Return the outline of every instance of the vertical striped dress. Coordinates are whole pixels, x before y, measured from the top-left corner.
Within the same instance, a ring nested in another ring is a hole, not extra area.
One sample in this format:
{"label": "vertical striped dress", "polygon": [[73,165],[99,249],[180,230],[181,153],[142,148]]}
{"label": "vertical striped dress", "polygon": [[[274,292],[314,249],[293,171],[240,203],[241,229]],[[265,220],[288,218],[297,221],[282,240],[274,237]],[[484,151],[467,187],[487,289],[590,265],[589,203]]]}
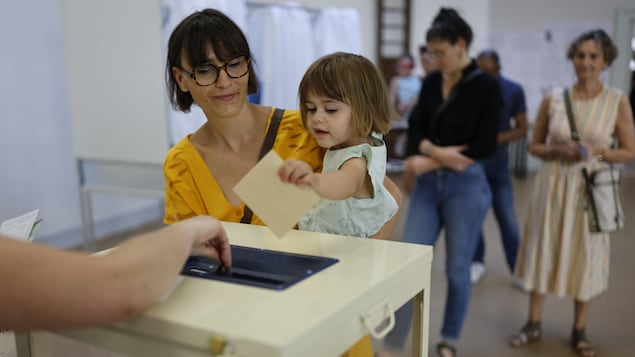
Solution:
{"label": "vertical striped dress", "polygon": [[[529,205],[516,265],[515,274],[521,281],[525,289],[543,294],[550,293],[559,297],[570,296],[582,301],[587,301],[607,289],[609,268],[609,235],[605,233],[596,234],[589,231],[586,205],[586,193],[581,168],[586,167],[592,170],[606,163],[593,159],[587,162],[544,161],[536,177],[532,199]],[[619,90],[605,87],[600,94],[589,100],[572,100],[572,107],[577,128],[582,141],[588,142],[595,147],[609,148],[612,143],[616,122],[619,99],[622,94]],[[562,89],[556,89],[550,95],[549,120],[547,142],[555,143],[571,140],[570,126],[567,117]]]}

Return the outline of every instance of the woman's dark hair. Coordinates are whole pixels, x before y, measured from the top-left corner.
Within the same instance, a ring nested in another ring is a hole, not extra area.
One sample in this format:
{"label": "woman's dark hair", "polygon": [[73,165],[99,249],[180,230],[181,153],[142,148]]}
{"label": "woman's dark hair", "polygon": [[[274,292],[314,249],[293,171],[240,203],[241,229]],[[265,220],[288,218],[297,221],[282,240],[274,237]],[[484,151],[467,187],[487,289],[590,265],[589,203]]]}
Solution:
{"label": "woman's dark hair", "polygon": [[398,57],[398,60],[404,59],[408,59],[413,65],[414,63],[414,59],[413,55],[408,52],[403,52],[401,56]]}
{"label": "woman's dark hair", "polygon": [[206,9],[191,14],[179,23],[173,31],[168,42],[168,51],[166,65],[166,78],[170,101],[174,108],[186,112],[190,110],[193,100],[191,94],[180,89],[171,68],[181,68],[184,60],[193,67],[209,63],[208,55],[211,48],[219,61],[223,62],[239,56],[245,56],[249,61],[248,94],[254,94],[258,89],[258,81],[252,65],[254,61],[245,36],[240,28],[228,17],[221,12],[213,9]]}
{"label": "woman's dark hair", "polygon": [[591,40],[595,41],[597,45],[601,48],[604,59],[608,66],[610,66],[617,56],[618,52],[617,48],[614,43],[605,31],[601,29],[597,29],[582,33],[570,45],[567,52],[567,58],[572,61],[581,44],[586,41]]}
{"label": "woman's dark hair", "polygon": [[495,50],[491,49],[487,49],[482,51],[477,55],[477,59],[486,58],[492,60],[497,67],[500,67],[500,61],[498,53]]}
{"label": "woman's dark hair", "polygon": [[467,49],[470,45],[473,38],[473,33],[471,28],[467,22],[452,8],[441,8],[439,12],[434,19],[432,25],[428,30],[426,36],[426,42],[435,41],[444,41],[454,45],[461,38],[465,41]]}

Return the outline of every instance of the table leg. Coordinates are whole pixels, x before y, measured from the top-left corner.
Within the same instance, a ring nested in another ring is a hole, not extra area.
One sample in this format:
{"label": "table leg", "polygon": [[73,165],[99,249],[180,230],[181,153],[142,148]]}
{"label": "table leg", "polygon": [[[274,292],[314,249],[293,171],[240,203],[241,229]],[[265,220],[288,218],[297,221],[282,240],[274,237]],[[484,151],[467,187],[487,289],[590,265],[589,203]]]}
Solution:
{"label": "table leg", "polygon": [[80,187],[79,191],[80,197],[80,204],[82,224],[82,230],[83,242],[84,250],[91,253],[96,252],[96,245],[95,240],[93,218],[92,201],[91,197],[92,193],[88,189],[84,187]]}
{"label": "table leg", "polygon": [[429,310],[430,296],[429,292],[423,289],[413,298],[414,312],[412,334],[412,357],[418,357],[427,356],[428,354],[429,318]]}
{"label": "table leg", "polygon": [[14,334],[15,340],[17,357],[32,357],[31,341],[31,337],[29,332],[15,332]]}

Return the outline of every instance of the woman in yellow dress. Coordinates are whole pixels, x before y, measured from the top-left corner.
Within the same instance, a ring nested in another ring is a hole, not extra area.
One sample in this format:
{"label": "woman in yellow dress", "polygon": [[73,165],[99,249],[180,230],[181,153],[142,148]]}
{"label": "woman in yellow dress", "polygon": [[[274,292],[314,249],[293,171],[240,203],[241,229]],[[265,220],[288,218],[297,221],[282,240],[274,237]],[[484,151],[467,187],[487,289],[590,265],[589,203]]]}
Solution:
{"label": "woman in yellow dress", "polygon": [[[173,223],[195,215],[204,214],[213,216],[220,220],[263,225],[262,219],[250,212],[232,189],[260,158],[263,147],[268,143],[267,136],[272,140],[271,146],[284,160],[295,159],[309,163],[314,170],[320,170],[324,152],[303,126],[300,114],[297,110],[283,110],[247,102],[247,95],[256,92],[258,83],[253,68],[253,60],[246,38],[238,26],[221,12],[210,8],[189,15],[175,28],[169,39],[166,69],[170,99],[176,109],[187,112],[194,103],[202,109],[208,121],[196,131],[184,138],[170,150],[165,160],[164,169],[166,184],[166,202],[165,223]],[[368,335],[349,350],[345,356],[372,356],[372,347]],[[400,190],[388,178],[384,183],[399,205],[401,201]],[[375,238],[387,238],[396,222],[397,214],[380,231]]]}

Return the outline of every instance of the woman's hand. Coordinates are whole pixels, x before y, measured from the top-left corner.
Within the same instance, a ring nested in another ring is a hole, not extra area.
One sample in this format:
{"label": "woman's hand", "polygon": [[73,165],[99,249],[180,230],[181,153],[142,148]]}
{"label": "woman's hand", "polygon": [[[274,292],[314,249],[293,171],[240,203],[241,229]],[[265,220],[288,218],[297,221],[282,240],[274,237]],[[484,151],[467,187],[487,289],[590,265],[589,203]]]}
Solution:
{"label": "woman's hand", "polygon": [[475,162],[468,157],[462,154],[461,151],[465,150],[466,146],[462,145],[463,146],[456,146],[438,147],[434,152],[434,157],[442,166],[458,172],[463,172],[470,166]]}
{"label": "woman's hand", "polygon": [[592,156],[590,155],[593,151],[593,148],[590,144],[571,140],[563,143],[554,143],[548,146],[548,153],[546,157],[547,160],[550,159],[562,160],[572,162],[589,159]]}
{"label": "woman's hand", "polygon": [[443,167],[445,167],[455,171],[462,172],[475,162],[474,161],[460,152],[467,148],[467,145],[448,146],[444,147],[434,145],[431,141],[425,139],[420,143],[419,148],[421,153],[434,159]]}
{"label": "woman's hand", "polygon": [[579,142],[577,146],[577,149],[579,156],[578,160],[587,161],[588,161],[592,158],[595,151],[594,147],[589,143],[585,142]]}
{"label": "woman's hand", "polygon": [[174,226],[183,227],[188,234],[192,241],[192,250],[191,255],[202,255],[217,260],[228,270],[231,268],[231,249],[227,235],[221,223],[216,219],[210,216],[200,215],[175,223]]}

